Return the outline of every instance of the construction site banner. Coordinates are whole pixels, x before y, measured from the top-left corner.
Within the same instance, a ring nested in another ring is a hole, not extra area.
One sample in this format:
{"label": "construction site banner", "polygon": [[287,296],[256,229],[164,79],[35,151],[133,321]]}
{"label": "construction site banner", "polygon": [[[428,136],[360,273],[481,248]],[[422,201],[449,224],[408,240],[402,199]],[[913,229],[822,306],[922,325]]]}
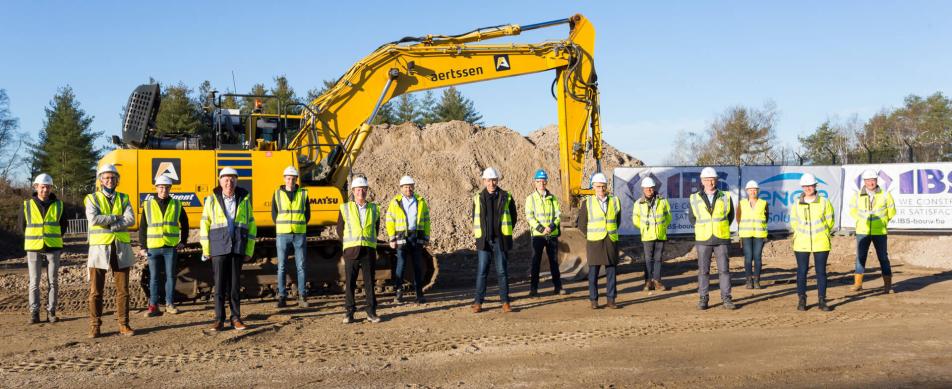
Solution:
{"label": "construction site banner", "polygon": [[[641,181],[646,177],[651,177],[658,185],[659,193],[670,201],[672,215],[672,221],[668,231],[668,235],[693,234],[693,228],[688,219],[690,195],[700,190],[701,186],[700,172],[704,167],[646,167],[644,168],[618,168],[614,170],[613,193],[620,198],[622,212],[620,234],[625,235],[638,235],[639,231],[633,226],[631,219],[632,215],[633,203],[642,196]],[[730,191],[734,205],[737,206],[738,186],[740,171],[737,166],[721,166],[715,168],[718,172],[718,189]],[[731,231],[736,231],[736,220],[731,226]]]}
{"label": "construction site banner", "polygon": [[842,212],[842,228],[855,229],[855,221],[849,214],[851,200],[856,197],[863,184],[861,177],[863,171],[867,169],[877,170],[879,174],[878,182],[880,187],[892,194],[897,210],[895,217],[888,224],[889,230],[952,230],[952,163],[930,163],[867,165],[847,165],[843,167],[844,172]]}
{"label": "construction site banner", "polygon": [[791,205],[795,204],[802,192],[799,181],[803,174],[811,172],[818,180],[817,190],[820,195],[828,198],[834,206],[836,222],[835,226],[839,226],[841,218],[840,204],[842,203],[843,185],[843,175],[841,166],[742,166],[740,175],[741,195],[743,199],[747,198],[746,192],[743,188],[750,179],[756,181],[760,187],[759,197],[767,201],[769,213],[768,229],[772,231],[790,231],[790,216],[789,209]]}

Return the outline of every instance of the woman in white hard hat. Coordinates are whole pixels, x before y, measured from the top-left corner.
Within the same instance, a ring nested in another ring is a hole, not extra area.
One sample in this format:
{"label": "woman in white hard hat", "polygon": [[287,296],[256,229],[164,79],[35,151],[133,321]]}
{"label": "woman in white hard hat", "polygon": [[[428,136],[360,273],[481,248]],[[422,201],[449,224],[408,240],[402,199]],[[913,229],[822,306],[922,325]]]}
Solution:
{"label": "woman in white hard hat", "polygon": [[599,309],[597,284],[600,267],[605,267],[606,281],[607,308],[616,309],[621,307],[615,303],[617,295],[616,270],[619,255],[617,245],[621,211],[619,199],[609,194],[607,178],[601,173],[597,173],[592,176],[591,181],[595,194],[586,198],[581,207],[578,217],[577,225],[581,231],[586,232],[586,253],[588,265],[589,298],[592,309]]}
{"label": "woman in white hard hat", "polygon": [[806,311],[806,286],[810,255],[813,255],[816,273],[819,309],[823,311],[832,310],[826,304],[826,291],[827,287],[826,266],[831,246],[831,236],[834,223],[834,211],[831,202],[826,198],[819,195],[816,189],[817,182],[816,177],[809,173],[804,173],[799,180],[803,191],[790,210],[790,223],[794,234],[793,247],[797,263],[797,276],[798,310]]}
{"label": "woman in white hard hat", "polygon": [[759,198],[759,185],[755,180],[749,180],[744,187],[747,194],[747,201],[740,201],[736,219],[739,220],[738,231],[744,253],[745,277],[746,281],[745,285],[747,289],[762,289],[760,282],[762,263],[762,251],[768,234],[767,223],[769,216],[768,202]]}
{"label": "woman in white hard hat", "polygon": [[44,261],[46,265],[48,284],[47,321],[54,324],[58,319],[56,315],[58,288],[58,273],[61,251],[63,247],[62,233],[66,230],[66,220],[62,218],[63,204],[52,191],[53,180],[50,175],[44,173],[37,176],[33,182],[34,191],[31,197],[23,202],[22,225],[24,233],[24,248],[27,253],[27,259],[29,278],[29,300],[30,323],[35,324],[40,322],[39,310],[40,306],[40,282],[42,277]]}

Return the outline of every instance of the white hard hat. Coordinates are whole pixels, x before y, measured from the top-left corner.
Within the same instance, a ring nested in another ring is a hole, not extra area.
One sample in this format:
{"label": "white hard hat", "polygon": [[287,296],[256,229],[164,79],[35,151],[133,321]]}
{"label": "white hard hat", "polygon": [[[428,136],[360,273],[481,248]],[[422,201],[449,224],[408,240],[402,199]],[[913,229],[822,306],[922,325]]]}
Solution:
{"label": "white hard hat", "polygon": [[221,170],[219,174],[219,178],[223,177],[224,176],[238,176],[238,172],[234,168],[228,167],[226,167]]}
{"label": "white hard hat", "polygon": [[499,179],[499,175],[498,171],[494,168],[493,167],[489,167],[484,170],[482,174],[482,179]]}
{"label": "white hard hat", "polygon": [[53,185],[53,181],[52,177],[48,174],[44,173],[40,173],[42,174],[37,175],[33,182],[33,184],[49,185]]}
{"label": "white hard hat", "polygon": [[866,179],[878,179],[879,176],[877,171],[876,171],[872,169],[868,169],[864,170],[861,177],[865,180]]}
{"label": "white hard hat", "polygon": [[650,177],[647,177],[642,180],[641,185],[642,188],[652,188],[656,186],[656,184],[654,180]]}
{"label": "white hard hat", "polygon": [[602,173],[596,173],[592,176],[591,181],[592,184],[598,183],[607,184],[608,182],[606,176]]}
{"label": "white hard hat", "polygon": [[716,170],[712,167],[705,167],[701,172],[700,177],[703,178],[718,178],[718,175]]}
{"label": "white hard hat", "polygon": [[351,189],[359,187],[370,187],[366,178],[362,176],[357,176],[352,179],[352,181],[350,187]]}
{"label": "white hard hat", "polygon": [[746,189],[759,189],[759,187],[758,183],[754,180],[750,180],[746,183],[745,188]]}
{"label": "white hard hat", "polygon": [[413,178],[408,175],[405,175],[400,179],[399,184],[400,186],[407,185],[415,185],[415,182]]}
{"label": "white hard hat", "polygon": [[173,185],[173,180],[169,177],[167,175],[163,174],[164,175],[161,175],[155,179],[155,186],[164,185],[169,185],[169,186]]}
{"label": "white hard hat", "polygon": [[288,166],[288,167],[284,169],[283,174],[285,176],[299,176],[299,173],[297,169],[292,166]]}
{"label": "white hard hat", "polygon": [[817,185],[817,181],[815,176],[813,174],[809,173],[804,173],[801,177],[799,182],[800,186],[806,186]]}
{"label": "white hard hat", "polygon": [[110,172],[115,173],[118,177],[119,173],[117,169],[116,169],[115,165],[111,164],[102,164],[97,170],[97,174],[96,172],[97,177],[103,173]]}

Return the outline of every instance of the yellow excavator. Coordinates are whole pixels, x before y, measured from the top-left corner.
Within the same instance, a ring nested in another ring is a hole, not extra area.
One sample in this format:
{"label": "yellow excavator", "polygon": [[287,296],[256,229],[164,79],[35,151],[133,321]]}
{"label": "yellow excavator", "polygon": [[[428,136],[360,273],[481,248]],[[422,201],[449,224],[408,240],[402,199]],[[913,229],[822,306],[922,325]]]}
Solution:
{"label": "yellow excavator", "polygon": [[[274,190],[283,183],[280,172],[289,164],[299,168],[302,186],[309,191],[311,206],[307,275],[309,291],[339,291],[343,278],[339,240],[316,237],[320,229],[336,225],[340,204],[345,201],[347,182],[363,145],[373,129],[372,123],[381,105],[402,94],[546,71],[555,70],[552,92],[558,107],[559,150],[562,197],[568,206],[561,241],[560,268],[567,277],[585,274],[584,235],[572,226],[581,198],[593,192],[581,187],[583,165],[590,154],[599,170],[602,152],[597,82],[593,58],[595,33],[593,25],[580,14],[569,18],[522,26],[513,24],[481,28],[458,35],[431,35],[408,37],[383,45],[353,65],[334,85],[308,104],[287,104],[276,114],[262,113],[257,102],[254,112],[242,114],[238,109],[222,108],[220,102],[211,107],[215,139],[157,136],[154,123],[160,102],[158,85],[141,85],[130,96],[124,116],[122,138],[112,137],[118,148],[105,155],[99,163],[114,163],[122,176],[118,190],[130,194],[133,209],[140,209],[142,201],[154,195],[153,178],[164,174],[173,179],[172,195],[182,201],[191,225],[198,225],[204,197],[217,185],[217,171],[228,166],[239,171],[239,185],[250,191],[259,232],[254,264],[245,264],[242,286],[246,296],[265,296],[274,292],[276,286],[271,201]],[[184,298],[207,298],[212,288],[210,267],[194,260],[198,252],[194,245],[184,253],[178,274],[177,293]],[[518,35],[525,31],[568,24],[568,39],[535,43],[477,44],[473,42]],[[376,278],[381,286],[390,281],[394,254],[387,244],[380,244]],[[438,272],[436,262],[427,254],[426,278],[432,286]],[[271,96],[231,95],[236,97],[266,99]]]}

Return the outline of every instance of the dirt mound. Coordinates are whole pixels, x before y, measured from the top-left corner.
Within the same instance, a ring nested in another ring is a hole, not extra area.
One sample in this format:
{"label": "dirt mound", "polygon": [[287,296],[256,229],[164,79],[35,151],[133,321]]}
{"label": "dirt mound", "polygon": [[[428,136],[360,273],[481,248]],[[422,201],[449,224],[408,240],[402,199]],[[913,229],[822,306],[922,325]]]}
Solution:
{"label": "dirt mound", "polygon": [[[472,247],[470,214],[472,209],[471,198],[480,188],[480,176],[483,169],[495,166],[502,175],[500,186],[514,195],[518,210],[521,215],[525,197],[532,191],[532,177],[536,169],[543,168],[555,176],[559,169],[557,127],[549,126],[524,136],[506,127],[481,127],[458,121],[428,125],[423,128],[410,124],[395,126],[378,126],[367,140],[361,155],[354,167],[354,171],[368,176],[375,202],[385,205],[398,192],[397,183],[402,175],[409,174],[417,180],[417,191],[427,197],[432,210],[432,221],[433,252],[444,253]],[[643,162],[606,145],[602,170],[609,172],[620,166],[642,166]],[[516,235],[523,233],[527,227],[521,217],[516,227]],[[552,180],[551,191],[560,193],[559,180]],[[594,170],[592,166],[587,166],[586,173]]]}

